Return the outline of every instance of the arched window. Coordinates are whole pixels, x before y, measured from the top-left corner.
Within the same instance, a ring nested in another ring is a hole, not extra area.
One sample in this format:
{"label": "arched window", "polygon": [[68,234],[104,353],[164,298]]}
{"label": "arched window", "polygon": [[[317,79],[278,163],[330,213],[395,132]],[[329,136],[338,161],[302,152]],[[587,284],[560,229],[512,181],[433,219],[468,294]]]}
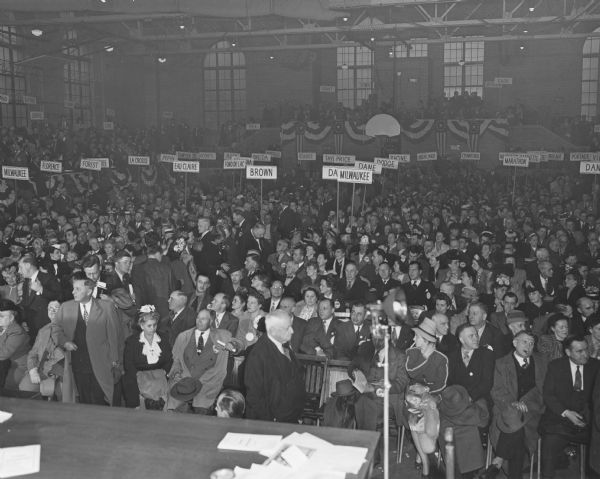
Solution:
{"label": "arched window", "polygon": [[228,120],[239,119],[245,115],[246,105],[246,81],[245,58],[243,53],[236,51],[231,51],[231,44],[226,41],[222,41],[213,46],[216,51],[208,53],[204,60],[204,117],[205,125],[213,125],[217,126]]}
{"label": "arched window", "polygon": [[582,86],[581,109],[581,115],[588,119],[592,119],[597,116],[599,76],[600,42],[600,37],[588,37],[585,42],[583,48],[582,73]]}
{"label": "arched window", "polygon": [[26,94],[26,79],[24,70],[22,66],[16,63],[23,59],[23,54],[20,48],[20,42],[15,27],[0,26],[0,94],[9,96],[9,104],[0,104],[0,126],[27,126],[27,108],[22,102],[22,96]]}

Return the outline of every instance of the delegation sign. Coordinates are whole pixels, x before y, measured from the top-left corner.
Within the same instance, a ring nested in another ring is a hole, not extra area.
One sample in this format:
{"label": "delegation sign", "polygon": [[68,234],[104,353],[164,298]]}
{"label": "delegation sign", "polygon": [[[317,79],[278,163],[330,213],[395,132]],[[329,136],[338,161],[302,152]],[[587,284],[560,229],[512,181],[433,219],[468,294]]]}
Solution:
{"label": "delegation sign", "polygon": [[29,180],[29,169],[26,167],[2,166],[2,176],[4,179],[23,180]]}

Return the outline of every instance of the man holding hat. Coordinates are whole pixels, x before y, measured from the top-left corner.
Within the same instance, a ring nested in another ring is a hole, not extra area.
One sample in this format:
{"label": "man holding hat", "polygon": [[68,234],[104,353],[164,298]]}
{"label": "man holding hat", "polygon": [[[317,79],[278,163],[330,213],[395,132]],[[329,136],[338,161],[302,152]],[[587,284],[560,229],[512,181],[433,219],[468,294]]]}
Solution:
{"label": "man holding hat", "polygon": [[521,479],[521,472],[527,449],[532,455],[536,449],[538,436],[537,428],[544,408],[542,391],[547,367],[546,359],[534,351],[535,336],[526,331],[520,331],[513,340],[514,352],[496,360],[493,386],[491,392],[493,403],[493,417],[490,429],[490,437],[496,453],[496,457],[486,472],[485,478],[490,479],[496,477],[504,460],[508,460],[508,479]]}
{"label": "man holding hat", "polygon": [[200,414],[207,414],[222,387],[227,371],[227,363],[229,352],[224,348],[231,338],[231,334],[228,330],[210,329],[211,322],[214,322],[216,316],[215,312],[207,309],[203,309],[197,314],[195,327],[178,334],[173,347],[173,364],[168,375],[170,391],[167,403],[167,409],[186,412],[190,401],[194,412]]}

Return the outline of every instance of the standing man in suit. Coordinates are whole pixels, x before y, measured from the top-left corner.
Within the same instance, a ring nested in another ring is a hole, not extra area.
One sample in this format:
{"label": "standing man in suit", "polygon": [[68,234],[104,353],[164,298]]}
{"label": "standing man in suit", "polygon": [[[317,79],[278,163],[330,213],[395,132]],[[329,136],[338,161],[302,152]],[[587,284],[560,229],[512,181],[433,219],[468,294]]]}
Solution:
{"label": "standing man in suit", "polygon": [[488,349],[479,347],[479,338],[476,329],[468,323],[464,323],[457,328],[456,335],[460,343],[460,347],[448,354],[448,364],[449,370],[448,385],[461,385],[466,389],[473,402],[483,398],[491,406],[491,398],[490,394],[493,384],[495,360],[493,353]]}
{"label": "standing man in suit", "polygon": [[227,330],[235,337],[238,327],[239,319],[227,310],[231,307],[231,299],[223,293],[217,293],[214,297],[209,307],[215,312],[215,316],[214,320],[211,324],[211,328],[218,329],[223,329]]}
{"label": "standing man in suit", "polygon": [[421,264],[417,261],[413,261],[409,263],[408,272],[410,282],[405,287],[407,303],[410,306],[423,306],[427,309],[431,309],[435,306],[434,299],[436,290],[432,283],[425,281],[421,278],[422,272]]}
{"label": "standing man in suit", "polygon": [[119,250],[114,257],[114,270],[111,274],[107,275],[106,281],[107,287],[107,294],[109,294],[115,289],[121,288],[126,290],[130,295],[133,300],[135,301],[133,289],[131,282],[130,272],[133,261],[131,254],[125,250]]}
{"label": "standing man in suit", "polygon": [[25,322],[28,328],[28,333],[30,337],[30,343],[33,344],[38,332],[42,327],[50,322],[47,313],[47,307],[49,302],[55,300],[60,300],[62,291],[57,279],[47,273],[39,272],[37,261],[35,257],[31,255],[24,255],[19,262],[19,272],[24,279],[23,288],[23,293],[21,303]]}
{"label": "standing man in suit", "polygon": [[[228,352],[225,348],[225,344],[231,339],[231,333],[225,330],[210,328],[210,324],[214,321],[215,313],[204,308],[197,314],[195,327],[179,334],[174,344],[173,351],[173,364],[168,375],[170,382],[170,392],[167,403],[167,410],[177,410],[185,412],[188,408],[187,403],[191,402],[193,412],[199,414],[207,414],[214,402],[222,387],[227,371]],[[189,399],[182,396],[185,391],[190,395]]]}
{"label": "standing man in suit", "polygon": [[513,340],[515,351],[495,361],[494,379],[491,395],[493,403],[493,417],[489,435],[497,455],[485,474],[486,479],[491,479],[497,476],[504,460],[508,460],[508,479],[522,479],[523,460],[528,449],[531,454],[537,449],[538,425],[544,408],[542,392],[544,379],[546,375],[547,364],[543,356],[533,352],[535,340],[532,334],[522,330]]}
{"label": "standing man in suit", "polygon": [[217,271],[222,263],[221,255],[218,248],[214,242],[215,237],[212,228],[211,219],[207,217],[198,218],[197,226],[199,235],[198,242],[201,245],[199,249],[193,249],[192,253],[197,273],[208,277],[214,282]]}
{"label": "standing man in suit", "polygon": [[496,359],[500,357],[503,350],[502,343],[502,335],[499,330],[487,322],[487,313],[486,306],[482,303],[478,302],[471,305],[469,309],[468,318],[469,324],[475,328],[479,336],[479,342],[480,346],[485,347],[493,351]]}
{"label": "standing man in suit", "polygon": [[82,267],[85,274],[88,278],[96,283],[92,295],[94,299],[100,299],[103,295],[107,294],[107,286],[106,279],[101,272],[100,265],[100,261],[98,255],[89,255],[84,258],[82,262]]}
{"label": "standing man in suit", "polygon": [[586,340],[583,336],[570,336],[563,342],[566,356],[550,362],[544,383],[543,396],[546,409],[540,423],[540,431],[542,438],[542,459],[541,470],[543,479],[550,479],[554,477],[556,460],[569,442],[588,444],[590,438],[592,417],[592,396],[599,367],[598,360],[589,358]]}
{"label": "standing man in suit", "polygon": [[169,339],[170,344],[172,348],[178,335],[183,332],[194,327],[196,320],[196,312],[187,306],[187,297],[181,290],[176,290],[171,293],[169,297],[169,315],[165,318],[161,318],[160,331],[166,333]]}
{"label": "standing man in suit", "polygon": [[246,415],[248,419],[256,419],[270,421],[296,423],[300,418],[304,407],[306,391],[303,370],[294,353],[287,346],[292,336],[292,317],[284,311],[278,310],[267,315],[265,320],[266,334],[262,335],[249,353],[246,363],[244,381],[246,388]]}
{"label": "standing man in suit", "polygon": [[53,339],[57,345],[71,352],[71,366],[81,404],[112,405],[114,400],[113,394],[115,386],[119,381],[122,374],[122,360],[124,345],[122,329],[116,310],[112,302],[93,298],[92,293],[96,282],[78,275],[73,282],[73,300],[61,304],[56,317],[57,328],[53,331]]}

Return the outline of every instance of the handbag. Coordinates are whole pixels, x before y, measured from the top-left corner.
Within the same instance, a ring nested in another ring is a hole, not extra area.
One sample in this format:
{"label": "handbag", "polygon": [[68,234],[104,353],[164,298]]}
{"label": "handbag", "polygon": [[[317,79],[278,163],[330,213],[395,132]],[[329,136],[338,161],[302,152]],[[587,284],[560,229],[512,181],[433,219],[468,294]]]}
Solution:
{"label": "handbag", "polygon": [[141,396],[147,399],[158,400],[161,398],[166,399],[168,391],[167,379],[165,371],[162,369],[153,369],[155,370],[138,371],[136,375],[139,390]]}

